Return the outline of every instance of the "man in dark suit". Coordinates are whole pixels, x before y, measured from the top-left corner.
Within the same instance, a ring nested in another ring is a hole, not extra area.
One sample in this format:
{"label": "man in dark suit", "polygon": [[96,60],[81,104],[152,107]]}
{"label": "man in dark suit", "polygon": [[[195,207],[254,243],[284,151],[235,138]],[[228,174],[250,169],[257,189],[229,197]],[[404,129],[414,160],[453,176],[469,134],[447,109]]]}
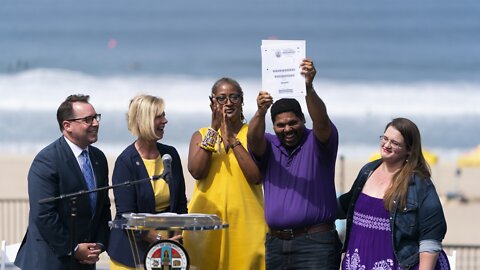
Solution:
{"label": "man in dark suit", "polygon": [[99,255],[104,251],[108,244],[109,231],[108,222],[111,218],[110,203],[107,191],[77,197],[75,209],[76,217],[71,217],[73,207],[70,200],[58,200],[46,203],[38,203],[43,199],[108,185],[108,167],[106,158],[102,151],[90,145],[97,141],[100,117],[88,100],[90,96],[82,95],[71,95],[60,105],[57,111],[57,120],[63,136],[58,139],[40,151],[33,161],[28,176],[28,187],[30,210],[28,228],[15,261],[15,265],[25,270],[36,269],[54,270],[67,269],[95,269],[95,264],[99,259]]}

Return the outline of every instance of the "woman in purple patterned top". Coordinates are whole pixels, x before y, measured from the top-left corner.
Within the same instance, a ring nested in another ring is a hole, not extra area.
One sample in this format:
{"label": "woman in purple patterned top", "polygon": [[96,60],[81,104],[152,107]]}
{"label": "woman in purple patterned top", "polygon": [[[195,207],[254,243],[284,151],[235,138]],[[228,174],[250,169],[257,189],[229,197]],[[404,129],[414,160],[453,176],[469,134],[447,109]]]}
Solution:
{"label": "woman in purple patterned top", "polygon": [[381,159],[367,164],[361,170],[350,191],[339,197],[341,217],[347,219],[347,230],[344,248],[345,254],[342,264],[342,269],[353,270],[390,269],[394,270],[403,269],[449,269],[448,259],[442,249],[441,243],[446,233],[446,222],[438,196],[430,179],[430,169],[422,154],[420,135],[418,128],[412,121],[404,118],[396,118],[386,126],[384,133],[380,138]]}

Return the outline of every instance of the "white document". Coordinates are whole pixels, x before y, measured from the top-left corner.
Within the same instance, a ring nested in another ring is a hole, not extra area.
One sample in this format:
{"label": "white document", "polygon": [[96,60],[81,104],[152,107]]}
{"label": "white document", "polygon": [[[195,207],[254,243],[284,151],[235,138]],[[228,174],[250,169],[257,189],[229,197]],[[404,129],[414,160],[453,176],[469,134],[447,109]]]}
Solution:
{"label": "white document", "polygon": [[306,94],[305,79],[300,72],[300,64],[306,55],[305,50],[305,40],[262,40],[261,50],[262,54],[262,90],[267,91],[275,98],[294,97],[305,96]]}

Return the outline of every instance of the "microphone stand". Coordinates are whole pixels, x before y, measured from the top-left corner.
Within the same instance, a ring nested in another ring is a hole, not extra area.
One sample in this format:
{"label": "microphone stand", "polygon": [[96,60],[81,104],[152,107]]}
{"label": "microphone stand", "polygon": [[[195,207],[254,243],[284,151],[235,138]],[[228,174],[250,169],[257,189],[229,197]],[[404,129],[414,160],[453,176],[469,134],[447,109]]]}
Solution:
{"label": "microphone stand", "polygon": [[45,198],[38,201],[40,205],[41,204],[52,202],[60,200],[69,199],[71,207],[70,220],[71,224],[70,237],[70,243],[71,253],[70,262],[71,266],[70,269],[75,269],[75,260],[74,256],[75,248],[76,247],[74,237],[75,239],[76,224],[75,220],[77,215],[77,198],[94,192],[98,192],[115,188],[134,185],[143,182],[153,180],[157,180],[161,178],[166,179],[169,174],[170,173],[166,173],[161,175],[154,175],[151,177],[130,181],[125,181],[125,182],[113,185],[109,185],[89,190],[81,190],[77,192],[67,194],[63,194],[59,196],[55,197]]}

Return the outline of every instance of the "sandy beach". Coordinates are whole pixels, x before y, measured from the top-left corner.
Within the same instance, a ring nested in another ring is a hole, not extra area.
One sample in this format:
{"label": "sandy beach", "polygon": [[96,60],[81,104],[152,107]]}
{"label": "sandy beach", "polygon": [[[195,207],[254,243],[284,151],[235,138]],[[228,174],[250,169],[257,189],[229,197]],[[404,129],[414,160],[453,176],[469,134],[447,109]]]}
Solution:
{"label": "sandy beach", "polygon": [[[441,196],[448,225],[448,231],[443,243],[448,244],[480,244],[480,235],[477,230],[478,222],[478,218],[474,213],[480,213],[480,168],[464,168],[459,176],[456,172],[456,167],[454,163],[443,163],[441,162],[432,166],[433,177],[438,192]],[[34,155],[23,155],[0,156],[0,165],[3,172],[3,176],[0,181],[1,186],[0,193],[0,199],[15,199],[28,198],[27,185],[27,178],[28,170],[33,159]],[[344,163],[337,161],[337,191],[342,192],[349,188],[352,182],[355,178],[359,170],[366,161],[352,160],[346,159]],[[187,192],[187,196],[189,199],[193,191],[193,187],[194,181],[186,169],[186,159],[183,160]],[[447,193],[455,193],[462,194],[469,202],[462,202],[458,199],[448,200]],[[110,173],[112,170],[115,157],[109,157]],[[18,239],[13,239],[9,241],[21,241],[21,237]],[[0,238],[6,238],[3,234]],[[5,231],[4,227],[0,232]]]}

